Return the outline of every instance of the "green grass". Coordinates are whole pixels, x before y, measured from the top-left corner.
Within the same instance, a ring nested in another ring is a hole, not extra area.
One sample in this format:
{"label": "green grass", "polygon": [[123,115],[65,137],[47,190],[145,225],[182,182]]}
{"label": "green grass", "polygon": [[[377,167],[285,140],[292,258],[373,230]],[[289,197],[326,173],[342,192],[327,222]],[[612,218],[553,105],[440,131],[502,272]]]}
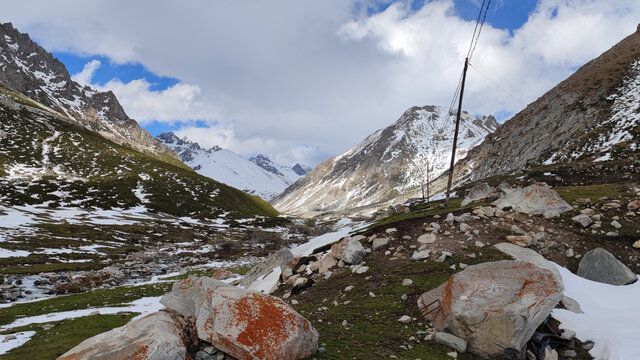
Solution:
{"label": "green grass", "polygon": [[0,325],[9,324],[19,317],[24,317],[40,315],[49,313],[76,310],[97,307],[116,306],[120,306],[143,297],[159,296],[164,294],[170,290],[172,283],[159,283],[150,285],[136,286],[127,286],[104,289],[99,289],[83,293],[56,297],[40,301],[23,303],[18,303],[10,307],[0,308]]}
{"label": "green grass", "polygon": [[604,197],[621,197],[625,195],[624,186],[616,184],[605,184],[601,185],[574,186],[554,188],[555,191],[567,202],[571,204],[579,198],[590,198],[593,203]]}
{"label": "green grass", "polygon": [[[450,258],[442,263],[431,261],[425,262],[400,262],[394,266],[393,270],[385,269],[385,265],[370,261],[366,262],[370,269],[365,275],[353,275],[348,270],[340,272],[328,281],[321,281],[306,292],[296,297],[301,303],[294,308],[311,321],[320,334],[319,342],[325,344],[326,353],[313,356],[318,359],[328,359],[343,360],[358,358],[381,358],[389,358],[392,354],[401,359],[451,359],[446,353],[452,350],[431,341],[423,341],[425,334],[417,335],[417,331],[424,331],[428,328],[416,304],[417,296],[438,286],[448,280],[450,276],[456,272],[449,267],[460,262],[471,264],[508,258],[494,249],[483,249],[483,255],[475,259]],[[396,320],[404,315],[410,315],[418,320],[405,326]],[[400,284],[405,277],[414,280],[414,286],[405,287]],[[468,354],[459,354],[458,359],[478,359]],[[412,345],[414,349],[404,350],[398,347],[407,343]],[[421,339],[420,343],[407,341],[411,335]],[[348,293],[343,290],[347,285],[354,285],[354,289]],[[404,293],[410,297],[404,303],[401,299]],[[345,328],[340,324],[346,319],[349,325]],[[339,302],[338,307],[332,304],[333,299]],[[368,292],[373,292],[377,297],[370,297]],[[328,307],[327,311],[318,311],[322,307]],[[352,301],[344,306],[343,301]],[[373,279],[365,279],[370,274]]]}
{"label": "green grass", "polygon": [[89,316],[49,323],[54,326],[50,329],[46,330],[41,327],[42,324],[33,324],[22,327],[12,329],[3,333],[6,334],[24,331],[36,331],[36,334],[28,342],[21,346],[12,350],[6,354],[1,355],[2,360],[22,360],[27,359],[52,360],[57,358],[83,341],[88,338],[115,328],[122,326],[131,320],[137,314],[126,313],[128,314],[100,315]]}

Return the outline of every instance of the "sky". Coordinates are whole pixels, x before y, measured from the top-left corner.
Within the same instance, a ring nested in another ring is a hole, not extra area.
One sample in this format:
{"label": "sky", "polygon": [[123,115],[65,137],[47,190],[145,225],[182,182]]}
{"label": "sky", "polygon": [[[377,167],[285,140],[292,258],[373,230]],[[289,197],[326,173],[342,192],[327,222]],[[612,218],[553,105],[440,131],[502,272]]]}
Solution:
{"label": "sky", "polygon": [[[128,114],[154,135],[170,130],[208,147],[217,145],[247,156],[263,153],[285,166],[299,162],[313,166],[356,145],[373,131],[390,125],[412,106],[433,105],[449,106],[458,81],[482,0],[321,0],[238,1],[234,0],[145,0],[133,2],[124,0],[68,0],[60,3],[46,0],[27,0],[4,3],[1,22],[11,22],[62,61],[77,82],[115,93]],[[582,65],[635,31],[640,17],[639,0],[492,0],[467,79],[463,108],[471,113],[493,115],[503,122],[561,81]]]}

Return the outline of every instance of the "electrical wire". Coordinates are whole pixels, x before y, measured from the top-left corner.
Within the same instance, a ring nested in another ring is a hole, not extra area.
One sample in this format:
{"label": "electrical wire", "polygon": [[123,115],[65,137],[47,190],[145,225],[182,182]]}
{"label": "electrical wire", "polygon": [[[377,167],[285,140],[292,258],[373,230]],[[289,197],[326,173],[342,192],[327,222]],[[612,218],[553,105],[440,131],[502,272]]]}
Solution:
{"label": "electrical wire", "polygon": [[500,89],[508,95],[520,105],[524,107],[525,104],[516,97],[510,92],[492,80],[487,76],[481,72],[474,66],[469,61],[469,66],[473,68],[476,72],[482,76],[491,83],[495,86]]}

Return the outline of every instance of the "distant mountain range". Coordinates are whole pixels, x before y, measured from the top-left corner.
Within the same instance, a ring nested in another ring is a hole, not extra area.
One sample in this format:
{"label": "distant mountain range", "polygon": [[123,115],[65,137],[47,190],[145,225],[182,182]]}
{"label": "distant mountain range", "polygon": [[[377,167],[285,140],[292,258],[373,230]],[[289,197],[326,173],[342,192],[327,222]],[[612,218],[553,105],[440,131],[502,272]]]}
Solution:
{"label": "distant mountain range", "polygon": [[[393,124],[370,135],[363,141],[343,154],[325,161],[271,202],[275,207],[284,212],[307,216],[328,212],[343,211],[355,208],[373,206],[377,207],[420,195],[422,182],[427,180],[427,165],[431,170],[431,177],[434,178],[448,169],[450,159],[452,139],[455,123],[453,114],[448,114],[449,109],[437,106],[411,107]],[[493,116],[477,117],[464,112],[461,118],[460,136],[457,152],[457,159],[464,158],[469,150],[500,126]]]}
{"label": "distant mountain range", "polygon": [[200,174],[268,200],[279,194],[311,169],[298,163],[293,168],[277,164],[264,155],[258,155],[247,160],[232,151],[215,146],[204,150],[200,145],[185,138],[181,139],[172,132],[160,134],[157,138],[163,145],[177,152],[181,160]]}

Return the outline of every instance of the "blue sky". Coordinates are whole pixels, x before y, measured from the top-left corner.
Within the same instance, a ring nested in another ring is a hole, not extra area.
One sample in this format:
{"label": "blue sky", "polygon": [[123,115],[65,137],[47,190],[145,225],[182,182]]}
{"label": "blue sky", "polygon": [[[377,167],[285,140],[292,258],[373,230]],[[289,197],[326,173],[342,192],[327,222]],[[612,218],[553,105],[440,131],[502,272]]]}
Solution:
{"label": "blue sky", "polygon": [[[244,155],[263,153],[285,165],[301,162],[314,166],[330,156],[341,154],[375,131],[391,124],[407,109],[416,105],[450,105],[482,0],[404,0],[400,1],[372,0],[298,0],[264,1],[154,0],[154,6],[125,0],[67,1],[32,0],[3,4],[2,22],[9,21],[59,58],[77,78],[102,90],[113,90],[127,113],[153,134],[173,130],[207,147],[218,145]],[[640,2],[633,0],[493,0],[472,64],[491,81],[471,70],[464,96],[464,110],[477,114],[494,114],[503,119],[518,111],[571,74],[574,70],[635,31],[640,14]],[[501,88],[518,97],[517,102]]]}

